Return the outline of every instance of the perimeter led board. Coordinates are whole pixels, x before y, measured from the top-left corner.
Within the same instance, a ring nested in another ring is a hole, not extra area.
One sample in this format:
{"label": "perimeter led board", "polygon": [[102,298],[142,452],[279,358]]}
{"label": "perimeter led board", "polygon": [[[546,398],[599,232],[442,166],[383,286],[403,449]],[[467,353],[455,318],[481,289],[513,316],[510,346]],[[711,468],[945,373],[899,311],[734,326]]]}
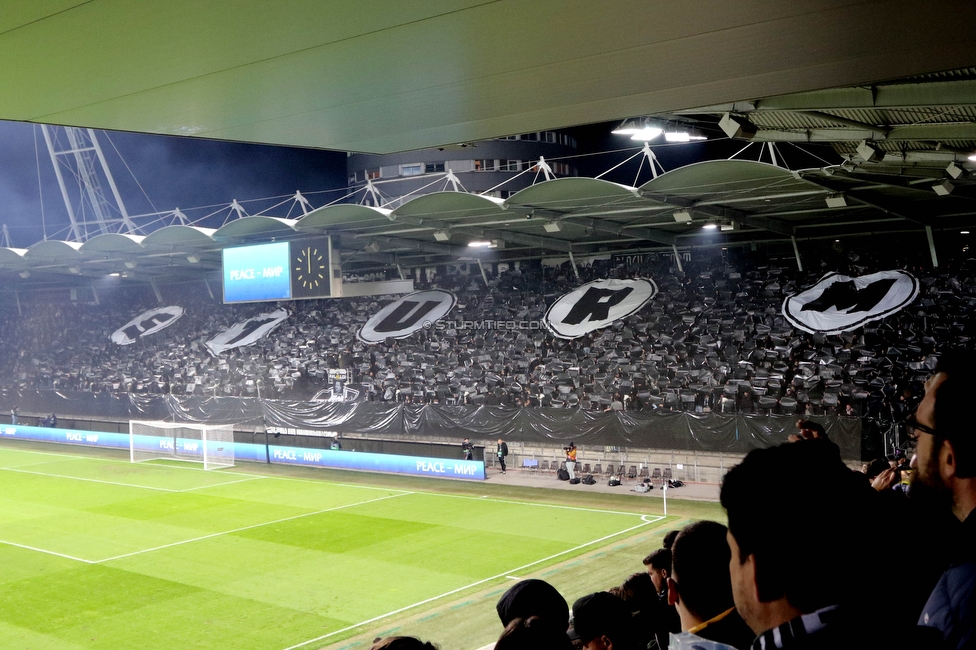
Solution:
{"label": "perimeter led board", "polygon": [[273,301],[327,297],[331,295],[330,247],[328,237],[290,242],[282,242],[227,248],[223,249],[223,303],[231,303]]}

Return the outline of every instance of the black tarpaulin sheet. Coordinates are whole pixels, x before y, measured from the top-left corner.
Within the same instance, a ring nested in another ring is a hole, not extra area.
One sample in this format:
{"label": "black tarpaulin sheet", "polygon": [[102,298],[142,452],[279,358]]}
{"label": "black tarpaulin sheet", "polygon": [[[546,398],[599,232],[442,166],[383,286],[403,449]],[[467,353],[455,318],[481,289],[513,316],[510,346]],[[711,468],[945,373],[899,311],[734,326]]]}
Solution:
{"label": "black tarpaulin sheet", "polygon": [[[56,414],[60,417],[114,421],[134,419],[168,419],[187,422],[207,422],[271,426],[361,434],[375,438],[406,437],[425,439],[474,439],[563,445],[571,441],[579,445],[690,450],[744,453],[751,449],[782,443],[795,429],[796,416],[769,416],[644,412],[594,412],[572,409],[387,404],[372,402],[313,402],[266,400],[238,397],[203,397],[163,395],[130,395],[124,396],[56,391],[26,391],[0,394],[0,408],[6,413],[16,405],[22,414]],[[860,419],[824,416],[812,418],[825,426],[829,438],[839,445],[843,458],[856,459],[860,457],[861,425]]]}

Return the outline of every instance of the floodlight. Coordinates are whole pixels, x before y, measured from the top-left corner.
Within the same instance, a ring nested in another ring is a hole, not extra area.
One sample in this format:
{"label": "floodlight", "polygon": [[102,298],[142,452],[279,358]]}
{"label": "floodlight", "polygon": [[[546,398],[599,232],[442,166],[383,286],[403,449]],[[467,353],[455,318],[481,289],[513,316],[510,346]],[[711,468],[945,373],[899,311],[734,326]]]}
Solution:
{"label": "floodlight", "polygon": [[952,193],[954,186],[949,180],[945,180],[930,187],[937,195],[942,196],[946,196]]}
{"label": "floodlight", "polygon": [[681,223],[687,223],[692,221],[692,217],[690,213],[686,210],[678,210],[672,214],[675,222]]}
{"label": "floodlight", "polygon": [[953,179],[957,179],[963,175],[964,171],[961,167],[957,166],[953,161],[946,167],[946,171]]}
{"label": "floodlight", "polygon": [[756,127],[749,122],[747,118],[734,116],[726,112],[719,122],[719,126],[726,134],[729,138],[738,139],[751,139],[756,135],[757,131]]}
{"label": "floodlight", "polygon": [[703,226],[703,230],[707,230],[712,231],[717,229],[718,228],[717,224],[713,223],[707,223]]}
{"label": "floodlight", "polygon": [[556,221],[551,221],[544,224],[544,228],[546,232],[553,233],[559,232],[563,229],[560,223]]}
{"label": "floodlight", "polygon": [[29,277],[30,276],[30,272],[28,270],[24,270],[19,273],[20,277],[25,279]]}
{"label": "floodlight", "polygon": [[136,268],[137,264],[133,261],[126,261],[124,264],[126,268],[131,270],[132,269]]}
{"label": "floodlight", "polygon": [[693,141],[700,141],[705,140],[708,138],[695,132],[692,132],[681,129],[674,129],[670,130],[666,130],[664,134],[665,139],[667,142],[678,143],[685,143]]}
{"label": "floodlight", "polygon": [[627,119],[617,128],[610,132],[616,135],[630,135],[632,140],[643,141],[647,141],[652,140],[660,136],[665,131],[645,118],[638,119]]}
{"label": "floodlight", "polygon": [[828,208],[839,208],[846,207],[847,203],[844,195],[840,194],[836,194],[825,197],[825,201]]}
{"label": "floodlight", "polygon": [[200,262],[200,257],[196,255],[190,255],[185,259],[191,264],[195,264]]}
{"label": "floodlight", "polygon": [[476,240],[468,243],[468,247],[479,248],[490,248],[496,246],[492,241],[480,240]]}
{"label": "floodlight", "polygon": [[883,151],[876,146],[870,144],[863,139],[856,148],[856,152],[860,158],[867,162],[879,162],[883,160],[885,155]]}
{"label": "floodlight", "polygon": [[434,236],[435,240],[440,241],[448,241],[451,236],[449,232],[444,230],[440,231],[435,231]]}

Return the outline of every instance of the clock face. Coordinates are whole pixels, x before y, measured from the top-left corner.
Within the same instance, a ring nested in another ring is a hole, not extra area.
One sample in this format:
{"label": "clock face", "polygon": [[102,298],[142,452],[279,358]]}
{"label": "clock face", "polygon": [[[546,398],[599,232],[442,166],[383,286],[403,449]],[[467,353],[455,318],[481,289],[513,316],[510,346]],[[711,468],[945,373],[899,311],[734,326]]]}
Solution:
{"label": "clock face", "polygon": [[328,243],[320,240],[305,243],[292,249],[291,266],[292,298],[310,298],[329,295],[331,287],[329,281],[329,262]]}
{"label": "clock face", "polygon": [[307,246],[300,249],[295,257],[294,278],[301,287],[308,290],[318,289],[328,278],[327,261],[324,254],[315,246]]}

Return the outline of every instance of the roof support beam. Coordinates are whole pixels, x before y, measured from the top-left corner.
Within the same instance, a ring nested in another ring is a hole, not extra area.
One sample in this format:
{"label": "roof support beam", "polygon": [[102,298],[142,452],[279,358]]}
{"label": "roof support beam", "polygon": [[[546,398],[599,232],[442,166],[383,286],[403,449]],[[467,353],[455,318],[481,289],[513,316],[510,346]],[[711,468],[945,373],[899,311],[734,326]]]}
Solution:
{"label": "roof support beam", "polygon": [[868,190],[853,189],[848,185],[815,177],[798,171],[797,176],[807,182],[830,190],[839,193],[843,193],[845,197],[863,205],[873,208],[890,215],[899,217],[923,226],[931,226],[933,221],[929,217],[905,210],[906,202],[893,200],[886,197],[875,195],[870,195]]}
{"label": "roof support beam", "polygon": [[674,234],[643,227],[630,227],[620,223],[601,219],[579,218],[568,215],[563,219],[575,224],[587,227],[596,231],[605,232],[632,239],[645,240],[668,245],[673,245],[677,239]]}
{"label": "roof support beam", "polygon": [[497,239],[533,247],[569,253],[574,250],[573,246],[570,242],[558,239],[548,237],[524,234],[506,230],[478,228],[473,228],[473,231],[488,239]]}
{"label": "roof support beam", "polygon": [[855,128],[868,130],[874,132],[878,137],[882,138],[886,137],[890,129],[863,122],[832,115],[823,111],[811,110],[801,110],[796,113],[817,119]]}
{"label": "roof support beam", "polygon": [[676,207],[688,209],[717,218],[727,219],[789,237],[795,236],[794,229],[788,224],[782,221],[756,215],[752,215],[744,211],[712,204],[698,203],[690,199],[652,193],[647,197],[662,202],[667,203]]}
{"label": "roof support beam", "polygon": [[[499,230],[495,229],[489,230],[481,229],[472,224],[475,230],[483,231],[485,237],[525,244],[532,246],[541,246],[553,250],[567,252],[571,251],[571,246],[567,241],[541,236],[531,236],[507,230]],[[469,227],[462,224],[452,224],[408,216],[397,216],[396,222],[412,225],[423,226],[432,230],[444,229],[449,230],[456,230]],[[369,236],[374,239],[380,239],[376,236]],[[488,232],[495,233],[489,235]]]}

